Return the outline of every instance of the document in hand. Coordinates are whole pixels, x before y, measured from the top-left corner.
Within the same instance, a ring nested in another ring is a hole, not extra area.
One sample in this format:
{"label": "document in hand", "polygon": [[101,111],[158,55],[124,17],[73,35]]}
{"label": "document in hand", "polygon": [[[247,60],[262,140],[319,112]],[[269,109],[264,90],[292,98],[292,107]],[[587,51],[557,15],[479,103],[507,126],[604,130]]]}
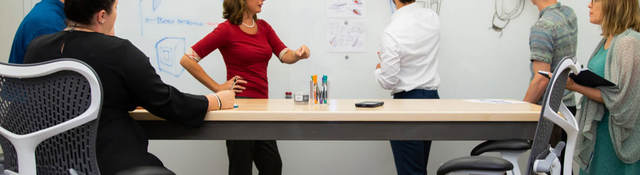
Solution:
{"label": "document in hand", "polygon": [[574,81],[576,83],[585,86],[591,87],[608,86],[615,86],[615,84],[609,81],[587,69],[583,69],[576,75],[572,73],[571,72],[570,76]]}

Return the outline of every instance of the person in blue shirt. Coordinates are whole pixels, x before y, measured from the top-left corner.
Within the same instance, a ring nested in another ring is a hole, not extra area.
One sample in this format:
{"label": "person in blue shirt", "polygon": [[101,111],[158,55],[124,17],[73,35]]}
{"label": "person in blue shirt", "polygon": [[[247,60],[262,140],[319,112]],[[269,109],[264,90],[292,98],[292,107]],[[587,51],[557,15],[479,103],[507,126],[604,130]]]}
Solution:
{"label": "person in blue shirt", "polygon": [[42,0],[41,2],[37,3],[21,23],[15,35],[9,59],[9,63],[15,63],[19,64],[23,63],[24,56],[28,46],[33,39],[46,34],[50,34],[62,31],[66,27],[64,9],[64,0]]}

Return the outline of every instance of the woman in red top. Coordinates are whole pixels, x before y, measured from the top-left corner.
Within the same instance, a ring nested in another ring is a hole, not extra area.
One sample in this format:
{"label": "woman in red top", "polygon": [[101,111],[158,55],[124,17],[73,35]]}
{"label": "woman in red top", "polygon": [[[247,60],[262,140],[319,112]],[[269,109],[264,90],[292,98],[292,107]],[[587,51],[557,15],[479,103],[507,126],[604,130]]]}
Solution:
{"label": "woman in red top", "polygon": [[[268,98],[267,64],[274,53],[282,63],[292,64],[302,59],[308,58],[310,54],[309,48],[304,45],[295,51],[289,49],[284,45],[270,25],[266,21],[257,19],[257,15],[261,10],[264,0],[224,0],[223,6],[224,10],[223,17],[228,20],[220,24],[209,34],[193,46],[181,59],[181,65],[205,86],[215,92],[232,89],[236,91],[238,97],[253,98]],[[275,140],[269,141],[227,141],[227,147],[229,159],[229,175],[250,175],[252,171],[252,162],[254,161],[261,175],[280,174],[282,165]],[[227,82],[219,84],[206,74],[198,62],[216,49],[219,49],[223,57],[227,70]],[[235,87],[231,87],[235,78],[237,81]]]}

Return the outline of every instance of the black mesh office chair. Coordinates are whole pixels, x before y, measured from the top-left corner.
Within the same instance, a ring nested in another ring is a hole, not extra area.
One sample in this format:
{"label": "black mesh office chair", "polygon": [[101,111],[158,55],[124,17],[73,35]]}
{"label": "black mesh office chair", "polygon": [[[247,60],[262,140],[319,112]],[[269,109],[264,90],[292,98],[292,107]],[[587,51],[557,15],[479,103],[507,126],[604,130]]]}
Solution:
{"label": "black mesh office chair", "polygon": [[4,150],[5,162],[5,173],[26,175],[45,174],[100,174],[96,157],[96,140],[99,113],[102,100],[102,90],[96,73],[89,66],[82,62],[74,59],[59,59],[43,63],[20,65],[0,64],[0,144]]}
{"label": "black mesh office chair", "polygon": [[4,171],[4,153],[0,153],[0,171]]}
{"label": "black mesh office chair", "polygon": [[[510,139],[506,140],[489,140],[482,143],[473,148],[470,154],[472,156],[479,156],[485,153],[495,152],[500,153],[501,157],[509,162],[514,165],[518,165],[518,159],[520,155],[528,151],[531,147],[532,141],[525,139]],[[509,175],[521,174],[519,169],[514,169],[506,173]]]}
{"label": "black mesh office chair", "polygon": [[175,175],[175,173],[169,170],[162,167],[139,167],[135,168],[126,170],[116,173],[116,175]]}
{"label": "black mesh office chair", "polygon": [[[572,160],[578,129],[577,122],[572,114],[562,102],[565,87],[568,76],[571,71],[578,72],[578,70],[572,59],[565,57],[556,68],[545,93],[540,117],[535,134],[529,159],[526,174],[532,174],[540,172],[545,173],[553,172],[559,173],[559,168],[564,168],[564,174],[571,174]],[[481,156],[474,156],[460,158],[448,161],[440,167],[437,174],[442,175],[453,173],[494,174],[503,174],[508,171],[518,168],[518,164],[514,165],[510,162],[502,158]],[[550,149],[549,143],[550,137],[554,124],[558,125],[568,134],[567,149],[564,161],[566,165],[561,165],[557,157],[564,146],[564,143],[558,145],[556,149]],[[515,145],[523,142],[518,141],[514,141]],[[562,118],[558,113],[562,113]]]}

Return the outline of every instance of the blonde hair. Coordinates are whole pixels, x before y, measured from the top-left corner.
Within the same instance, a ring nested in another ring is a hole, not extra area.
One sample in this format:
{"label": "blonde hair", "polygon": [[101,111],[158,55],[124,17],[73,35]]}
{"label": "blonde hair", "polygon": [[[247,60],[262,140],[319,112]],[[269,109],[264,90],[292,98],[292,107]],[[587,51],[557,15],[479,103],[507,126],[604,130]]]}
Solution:
{"label": "blonde hair", "polygon": [[602,1],[602,6],[603,20],[601,25],[603,33],[601,34],[604,36],[614,36],[622,33],[630,28],[636,31],[640,31],[640,8],[638,0],[599,0]]}
{"label": "blonde hair", "polygon": [[[246,0],[224,0],[223,5],[223,18],[229,20],[230,23],[234,25],[239,25],[242,23],[243,17],[245,13],[248,9],[247,10]],[[257,20],[257,15],[253,15],[254,20]]]}

